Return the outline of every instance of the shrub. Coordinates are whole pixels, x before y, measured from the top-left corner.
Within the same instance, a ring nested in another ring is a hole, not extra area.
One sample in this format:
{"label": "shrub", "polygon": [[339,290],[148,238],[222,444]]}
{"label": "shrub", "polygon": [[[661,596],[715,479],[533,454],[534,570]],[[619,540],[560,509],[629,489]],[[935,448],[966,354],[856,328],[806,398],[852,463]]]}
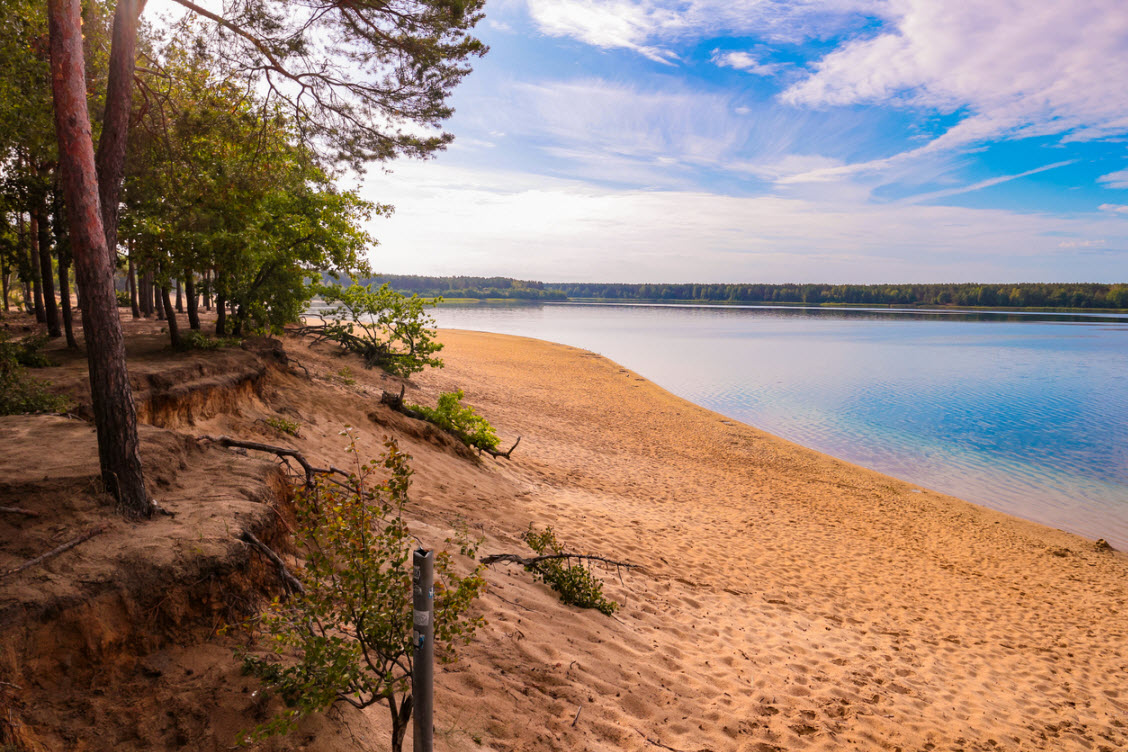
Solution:
{"label": "shrub", "polygon": [[264,420],[268,426],[280,432],[291,436],[298,437],[300,427],[298,423],[279,416],[273,416]]}
{"label": "shrub", "polygon": [[407,377],[428,367],[442,367],[442,361],[434,356],[443,346],[435,340],[434,320],[423,310],[431,303],[414,295],[408,297],[393,290],[386,284],[375,290],[368,286],[354,284],[347,288],[339,285],[324,285],[317,292],[330,307],[322,316],[330,321],[322,326],[307,327],[305,331],[315,331],[322,337],[336,342],[347,350],[361,355],[368,367],[379,367],[398,375]]}
{"label": "shrub", "polygon": [[[287,708],[243,737],[253,741],[292,730],[299,718],[344,701],[360,709],[382,701],[390,708],[393,721],[392,749],[398,752],[411,714],[410,690],[413,612],[411,585],[413,537],[403,517],[412,470],[394,440],[388,440],[382,462],[361,463],[345,485],[324,479],[297,496],[295,541],[306,554],[305,568],[295,574],[305,589],[286,600],[274,599],[260,621],[274,654],[270,659],[243,653],[244,668],[282,696]],[[469,608],[485,586],[480,563],[463,578],[455,573],[451,554],[444,551],[435,554],[434,646],[436,658],[446,663],[455,660],[457,647],[470,641],[482,618],[469,615]],[[379,484],[372,479],[380,463],[391,475]],[[474,557],[477,544],[461,541],[461,552]]]}
{"label": "shrub", "polygon": [[65,396],[53,394],[48,390],[49,382],[33,378],[26,373],[25,366],[39,367],[51,364],[38,350],[45,338],[31,337],[15,341],[10,340],[6,334],[0,331],[0,415],[8,415],[41,412],[64,412],[70,408],[70,400]]}
{"label": "shrub", "polygon": [[417,405],[407,405],[408,408],[422,414],[430,422],[456,435],[467,445],[481,449],[496,450],[500,440],[491,424],[476,413],[473,407],[461,404],[465,394],[460,388],[453,392],[441,393],[434,409]]}
{"label": "shrub", "polygon": [[[562,602],[584,608],[593,608],[606,615],[612,615],[619,605],[603,596],[602,583],[582,564],[569,564],[567,559],[540,560],[534,565],[526,566],[526,570],[532,573],[534,577],[543,581],[559,594]],[[537,534],[531,526],[521,537],[537,555],[563,554],[565,550],[555,536],[553,529],[549,527]]]}
{"label": "shrub", "polygon": [[130,308],[132,304],[131,294],[127,291],[119,290],[115,290],[116,303],[118,307]]}
{"label": "shrub", "polygon": [[200,330],[189,330],[180,334],[180,350],[196,350],[211,351],[226,347],[238,346],[242,343],[242,339],[238,337],[209,337]]}

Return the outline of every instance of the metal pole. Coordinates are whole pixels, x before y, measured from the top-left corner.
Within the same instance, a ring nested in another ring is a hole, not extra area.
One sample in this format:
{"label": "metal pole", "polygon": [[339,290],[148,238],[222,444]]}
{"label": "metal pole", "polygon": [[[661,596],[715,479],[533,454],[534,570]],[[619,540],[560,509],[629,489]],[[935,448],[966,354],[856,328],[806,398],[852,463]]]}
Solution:
{"label": "metal pole", "polygon": [[434,552],[418,548],[413,553],[413,638],[414,648],[412,665],[413,731],[413,752],[432,752],[433,740],[433,716],[434,606],[433,574]]}

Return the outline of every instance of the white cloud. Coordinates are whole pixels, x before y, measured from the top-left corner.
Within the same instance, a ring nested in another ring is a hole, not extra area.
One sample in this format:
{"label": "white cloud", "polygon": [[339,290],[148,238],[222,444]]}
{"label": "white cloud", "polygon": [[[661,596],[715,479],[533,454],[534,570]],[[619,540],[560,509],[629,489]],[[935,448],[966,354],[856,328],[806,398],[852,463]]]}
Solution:
{"label": "white cloud", "polygon": [[1118,171],[1104,175],[1097,179],[1101,183],[1109,188],[1118,189],[1128,189],[1128,169]]}
{"label": "white cloud", "polygon": [[754,75],[769,77],[773,76],[783,68],[783,64],[765,64],[748,52],[742,51],[721,52],[720,50],[714,50],[711,60],[716,65],[744,71]]}
{"label": "white cloud", "polygon": [[633,50],[656,60],[669,63],[677,58],[664,44],[683,39],[697,39],[724,34],[744,35],[759,34],[777,40],[796,41],[835,32],[879,4],[879,0],[665,0],[526,0],[530,15],[541,31],[554,36],[569,37],[605,49],[619,48]]}
{"label": "white cloud", "polygon": [[1124,214],[1128,215],[1128,205],[1118,204],[1112,204],[1107,203],[1099,205],[1098,210],[1108,212],[1119,214]]}
{"label": "white cloud", "polygon": [[1128,18],[1122,0],[1079,0],[1067,4],[1051,0],[997,0],[943,4],[932,0],[891,0],[885,7],[886,29],[872,37],[850,41],[814,64],[814,73],[782,94],[785,101],[797,105],[905,104],[954,113],[964,108],[971,114],[927,147],[928,151],[957,148],[999,136],[1018,137],[1061,134],[1072,140],[1090,140],[1128,132],[1128,90],[1122,84],[1128,77]]}
{"label": "white cloud", "polygon": [[373,175],[367,179],[366,192],[397,204],[396,215],[371,227],[381,242],[372,265],[385,272],[499,274],[530,278],[617,281],[781,281],[796,280],[856,282],[979,280],[1110,280],[1128,277],[1128,226],[1120,216],[1060,216],[955,207],[902,204],[873,205],[856,198],[729,197],[691,190],[615,191],[577,181],[481,170],[465,170],[434,163],[405,166],[394,175]]}

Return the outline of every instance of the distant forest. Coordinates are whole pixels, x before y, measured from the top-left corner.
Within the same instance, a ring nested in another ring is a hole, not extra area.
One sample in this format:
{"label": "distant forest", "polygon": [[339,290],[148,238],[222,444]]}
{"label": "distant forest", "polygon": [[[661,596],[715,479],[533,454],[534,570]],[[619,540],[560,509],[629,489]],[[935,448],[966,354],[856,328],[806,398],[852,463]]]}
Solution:
{"label": "distant forest", "polygon": [[501,277],[380,275],[365,281],[380,284],[385,282],[398,291],[450,298],[501,299],[544,301],[589,300],[736,303],[758,303],[928,306],[1128,309],[1128,284],[1036,283],[980,284],[976,283],[845,285],[817,284],[692,284],[547,283]]}

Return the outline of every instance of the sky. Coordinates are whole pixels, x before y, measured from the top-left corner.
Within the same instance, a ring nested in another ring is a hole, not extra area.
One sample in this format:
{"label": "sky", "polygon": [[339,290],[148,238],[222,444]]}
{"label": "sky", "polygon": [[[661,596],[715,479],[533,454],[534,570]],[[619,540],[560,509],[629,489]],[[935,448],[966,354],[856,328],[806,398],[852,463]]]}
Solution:
{"label": "sky", "polygon": [[1128,281],[1128,5],[1121,0],[824,0],[490,0],[478,35],[492,48],[454,95],[453,146],[433,160],[374,165],[360,187],[367,198],[396,206],[395,214],[370,226],[380,243],[370,254],[374,270],[386,273],[499,275],[547,281],[666,282],[887,282]]}

